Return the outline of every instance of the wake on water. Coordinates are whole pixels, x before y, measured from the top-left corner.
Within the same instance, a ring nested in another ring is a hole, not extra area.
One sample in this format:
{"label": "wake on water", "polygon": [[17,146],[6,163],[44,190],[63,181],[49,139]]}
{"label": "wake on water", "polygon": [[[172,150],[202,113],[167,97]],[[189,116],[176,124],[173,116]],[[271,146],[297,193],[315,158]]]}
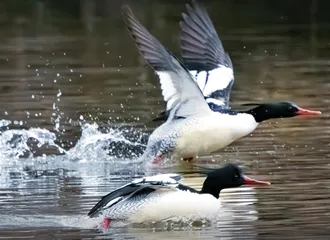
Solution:
{"label": "wake on water", "polygon": [[[50,176],[75,176],[87,181],[89,186],[94,186],[93,175],[96,179],[101,176],[109,178],[116,176],[127,176],[127,166],[131,161],[139,156],[145,147],[143,141],[147,138],[148,134],[130,127],[121,127],[113,128],[109,127],[106,131],[101,131],[97,123],[92,123],[81,124],[81,135],[74,147],[67,149],[62,147],[61,140],[56,137],[62,135],[43,128],[32,127],[28,129],[9,129],[13,122],[4,119],[0,121],[0,188],[11,188],[10,183],[15,179],[23,184],[24,180]],[[84,227],[88,228],[93,227],[98,219],[91,219],[85,215],[73,216],[59,216],[41,215],[43,216],[33,215],[2,215],[0,225],[3,227],[19,224],[26,227],[39,225],[45,227],[49,226]],[[14,125],[18,125],[22,126],[22,122],[15,121]],[[106,166],[110,166],[108,171],[103,168]],[[100,181],[95,181],[96,185]],[[132,171],[132,167],[128,170]],[[134,176],[134,173],[129,176]]]}

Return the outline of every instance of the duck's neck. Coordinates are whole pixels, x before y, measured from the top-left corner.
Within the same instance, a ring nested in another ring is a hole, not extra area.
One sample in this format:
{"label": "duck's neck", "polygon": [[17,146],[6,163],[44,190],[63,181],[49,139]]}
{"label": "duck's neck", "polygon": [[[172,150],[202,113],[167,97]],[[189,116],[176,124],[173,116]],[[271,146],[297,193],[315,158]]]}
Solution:
{"label": "duck's neck", "polygon": [[266,120],[278,118],[287,117],[293,117],[290,115],[286,115],[281,111],[278,109],[273,107],[273,105],[265,104],[261,104],[261,105],[245,111],[241,111],[241,113],[246,113],[252,115],[257,123],[260,123]]}
{"label": "duck's neck", "polygon": [[219,196],[221,189],[220,189],[209,187],[204,184],[200,192],[198,193],[205,194],[210,194],[216,198],[217,200],[219,197]]}

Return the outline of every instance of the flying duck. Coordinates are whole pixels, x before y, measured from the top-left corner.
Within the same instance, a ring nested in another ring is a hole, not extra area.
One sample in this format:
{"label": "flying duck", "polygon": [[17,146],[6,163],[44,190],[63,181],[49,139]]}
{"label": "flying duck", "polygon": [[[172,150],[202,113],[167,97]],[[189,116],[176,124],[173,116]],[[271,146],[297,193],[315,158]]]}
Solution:
{"label": "flying duck", "polygon": [[[151,34],[133,14],[129,7],[126,6],[123,10],[124,19],[127,27],[145,61],[153,68],[159,77],[163,97],[166,102],[166,121],[152,132],[149,137],[146,149],[138,161],[150,161],[157,163],[166,157],[173,156],[187,160],[191,160],[198,155],[206,155],[225,147],[234,141],[250,133],[257,127],[259,123],[270,118],[289,117],[304,114],[320,114],[320,112],[303,109],[294,104],[285,102],[281,103],[275,103],[261,104],[247,111],[235,111],[227,110],[224,112],[213,111],[205,100],[203,93],[196,82],[194,77],[184,65]],[[210,41],[220,43],[221,49],[223,49],[221,43],[216,34],[215,35],[217,40]],[[229,59],[228,55],[224,55],[227,60]],[[223,59],[217,55],[219,59]]]}
{"label": "flying duck", "polygon": [[[233,65],[229,55],[224,49],[223,45],[205,8],[196,2],[196,0],[192,0],[192,5],[186,4],[187,13],[182,13],[183,20],[180,23],[181,32],[180,37],[180,44],[182,59],[184,64],[193,76],[210,108],[214,111],[226,114],[230,108],[229,103],[231,90],[235,80]],[[289,117],[293,117],[299,115],[310,115],[319,114],[319,111],[312,111],[300,108],[298,114],[290,114],[285,112],[292,107],[297,108],[296,104],[288,102],[273,102],[275,103],[253,104],[242,104],[246,106],[263,105],[263,109],[270,111],[274,111],[274,114],[258,118],[259,122],[274,118],[280,118],[285,114]],[[168,112],[164,111],[153,121],[163,120],[167,120]]]}

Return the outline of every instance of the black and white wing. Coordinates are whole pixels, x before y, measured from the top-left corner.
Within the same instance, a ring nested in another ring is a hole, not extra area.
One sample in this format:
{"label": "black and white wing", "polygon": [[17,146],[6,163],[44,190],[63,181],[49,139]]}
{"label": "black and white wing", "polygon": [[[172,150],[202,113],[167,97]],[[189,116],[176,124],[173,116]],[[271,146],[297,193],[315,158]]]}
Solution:
{"label": "black and white wing", "polygon": [[229,103],[232,86],[234,82],[234,77],[233,66],[229,55],[225,51],[212,22],[206,10],[194,0],[192,0],[192,5],[186,4],[187,13],[182,13],[183,21],[180,22],[181,31],[180,44],[183,61],[195,79],[203,93],[206,100],[210,107],[214,111],[219,111],[229,109]]}
{"label": "black and white wing", "polygon": [[167,103],[166,108],[167,117],[169,121],[175,118],[183,118],[194,115],[202,115],[209,114],[211,111],[204,98],[203,94],[190,73],[171,52],[164,48],[162,44],[148,31],[133,14],[129,7],[125,6],[123,9],[123,13],[126,25],[134,40],[137,46],[147,63],[155,70],[159,77],[164,99]]}
{"label": "black and white wing", "polygon": [[150,193],[160,188],[176,188],[180,185],[179,182],[182,177],[178,174],[161,174],[159,175],[151,176],[137,179],[128,184],[125,185],[102,197],[100,201],[89,211],[88,216],[92,217],[96,216],[99,212],[112,207],[116,204],[120,202],[124,201],[138,194],[146,193],[146,191]]}

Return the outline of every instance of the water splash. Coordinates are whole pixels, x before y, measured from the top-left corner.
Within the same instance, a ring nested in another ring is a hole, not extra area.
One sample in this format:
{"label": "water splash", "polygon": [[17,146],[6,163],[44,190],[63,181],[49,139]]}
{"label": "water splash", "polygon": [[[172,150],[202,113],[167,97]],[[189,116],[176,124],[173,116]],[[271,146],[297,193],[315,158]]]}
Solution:
{"label": "water splash", "polygon": [[[82,127],[82,134],[76,145],[71,149],[67,152],[67,156],[72,160],[89,161],[98,161],[101,159],[110,159],[112,160],[121,158],[132,158],[137,157],[138,153],[134,150],[144,149],[145,145],[141,143],[128,140],[124,135],[125,132],[122,130],[114,128],[110,128],[106,133],[102,133],[99,129],[98,124],[95,123],[91,124],[84,124]],[[120,151],[116,146],[121,145]],[[141,135],[141,131],[137,134]]]}
{"label": "water splash", "polygon": [[10,123],[11,125],[11,121],[9,120],[2,119],[1,121],[0,119],[0,127],[5,127],[9,125]]}
{"label": "water splash", "polygon": [[59,89],[57,94],[56,97],[56,101],[53,102],[53,111],[51,119],[51,121],[54,125],[54,129],[56,132],[60,132],[60,122],[62,113],[61,112],[57,104],[57,102],[60,102],[60,98],[62,95],[62,93],[60,89]]}
{"label": "water splash", "polygon": [[45,146],[53,146],[57,148],[62,154],[66,151],[53,142],[57,139],[56,138],[55,134],[45,129],[37,128],[31,128],[27,130],[15,130],[11,129],[0,133],[0,156],[2,160],[4,158],[9,159],[17,159],[21,157],[30,157],[34,155],[37,150]]}
{"label": "water splash", "polygon": [[[54,155],[61,155],[62,159],[73,161],[90,162],[104,160],[114,160],[132,158],[138,157],[146,146],[141,141],[145,134],[131,128],[129,129],[111,128],[107,129],[105,133],[100,131],[98,124],[94,123],[90,124],[86,123],[81,126],[81,136],[74,147],[68,150],[63,149],[57,142],[61,142],[57,138],[56,134],[46,129],[38,128],[34,128],[18,130],[14,129],[4,130],[0,135],[0,158],[10,160],[24,159],[40,156],[47,156],[48,159],[52,159],[49,155],[49,151]],[[3,126],[7,126],[12,122],[5,120],[2,121]]]}

